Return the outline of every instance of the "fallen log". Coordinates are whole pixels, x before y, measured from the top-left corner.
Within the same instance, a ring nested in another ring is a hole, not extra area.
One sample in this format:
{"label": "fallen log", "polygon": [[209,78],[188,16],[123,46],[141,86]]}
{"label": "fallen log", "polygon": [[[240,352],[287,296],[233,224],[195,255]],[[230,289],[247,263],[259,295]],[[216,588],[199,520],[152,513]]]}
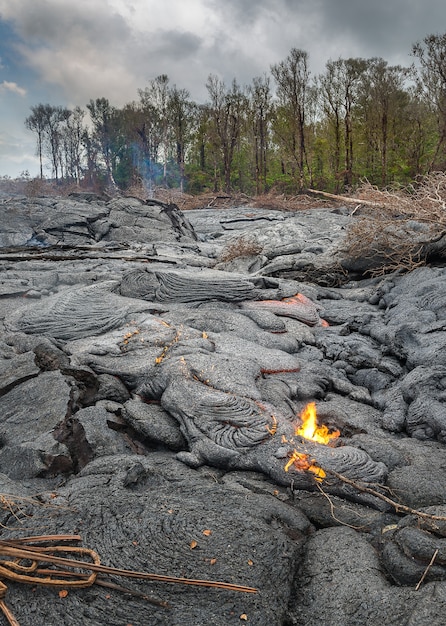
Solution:
{"label": "fallen log", "polygon": [[306,192],[310,194],[318,195],[341,202],[359,205],[380,207],[383,204],[376,202],[362,199],[339,195],[312,189],[307,189]]}

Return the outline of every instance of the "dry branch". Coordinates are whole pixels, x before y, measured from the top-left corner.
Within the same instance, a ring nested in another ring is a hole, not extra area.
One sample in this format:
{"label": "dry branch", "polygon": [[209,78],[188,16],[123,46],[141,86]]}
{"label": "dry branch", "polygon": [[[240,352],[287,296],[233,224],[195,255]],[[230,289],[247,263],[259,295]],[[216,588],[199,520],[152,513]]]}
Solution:
{"label": "dry branch", "polygon": [[313,194],[322,196],[336,201],[342,203],[357,204],[369,206],[382,206],[381,203],[370,200],[362,199],[355,197],[347,196],[343,196],[326,192],[311,189],[307,189],[307,192]]}
{"label": "dry branch", "polygon": [[398,270],[407,272],[425,264],[428,252],[430,246],[444,237],[446,233],[446,173],[440,172],[425,177],[415,186],[411,186],[404,190],[380,190],[366,182],[357,192],[355,200],[365,205],[359,217],[354,219],[349,227],[343,244],[344,252],[350,259],[361,259],[369,262],[368,274],[375,276]]}
{"label": "dry branch", "polygon": [[418,591],[426,576],[433,564],[439,552],[439,549],[436,549],[434,552],[432,557],[421,578],[415,588],[416,591]]}
{"label": "dry branch", "polygon": [[[26,544],[33,543],[49,543],[67,541],[78,541],[82,538],[77,535],[44,535],[11,540],[0,540],[0,567],[0,578],[22,583],[75,589],[89,587],[96,583],[127,593],[135,593],[130,590],[110,582],[97,579],[98,573],[168,583],[196,586],[248,593],[258,593],[256,588],[218,581],[194,579],[162,575],[104,566],[100,564],[100,559],[98,553],[88,548],[67,545],[37,546]],[[5,599],[7,587],[0,579],[0,608],[11,626],[19,626],[18,622],[6,604]],[[56,556],[52,553],[66,553],[91,558],[91,563],[79,559]],[[136,593],[147,600],[162,607],[168,607],[167,603],[143,594]],[[57,568],[42,568],[41,563],[57,566]],[[79,570],[86,570],[91,573],[83,573]]]}
{"label": "dry branch", "polygon": [[[87,548],[68,546],[39,547],[25,545],[29,542],[43,542],[81,539],[76,535],[56,535],[52,536],[39,536],[15,540],[0,540],[0,556],[16,559],[25,559],[34,563],[44,562],[71,568],[87,569],[96,574],[98,573],[170,583],[223,589],[248,593],[257,593],[257,589],[246,586],[217,581],[193,579],[155,574],[105,566],[100,564],[99,557],[95,551]],[[40,582],[33,577],[23,576],[9,570],[12,562],[6,561],[0,567],[0,576],[20,582],[31,582],[35,584]],[[71,586],[90,586],[94,581],[65,581],[41,579],[40,583],[54,585],[67,584]],[[69,558],[55,556],[50,552],[71,552],[90,556],[92,563]],[[58,574],[57,569],[53,573]]]}
{"label": "dry branch", "polygon": [[379,491],[368,486],[364,483],[357,482],[335,471],[324,468],[324,471],[328,474],[333,476],[342,482],[352,487],[361,492],[370,494],[385,502],[393,507],[397,513],[403,512],[409,514],[414,515],[426,520],[437,521],[446,521],[446,516],[440,516],[426,513],[402,504],[395,501],[381,493]]}

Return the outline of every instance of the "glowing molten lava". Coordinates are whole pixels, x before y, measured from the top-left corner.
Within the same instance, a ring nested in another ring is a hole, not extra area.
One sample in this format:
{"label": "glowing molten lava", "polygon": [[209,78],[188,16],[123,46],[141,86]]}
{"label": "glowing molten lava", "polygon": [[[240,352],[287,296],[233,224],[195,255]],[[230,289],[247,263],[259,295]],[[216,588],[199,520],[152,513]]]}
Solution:
{"label": "glowing molten lava", "polygon": [[340,435],[339,429],[331,432],[325,425],[318,426],[317,421],[316,404],[313,402],[307,405],[300,416],[303,424],[295,430],[295,435],[301,436],[309,440],[322,444],[329,444],[332,439],[338,438]]}

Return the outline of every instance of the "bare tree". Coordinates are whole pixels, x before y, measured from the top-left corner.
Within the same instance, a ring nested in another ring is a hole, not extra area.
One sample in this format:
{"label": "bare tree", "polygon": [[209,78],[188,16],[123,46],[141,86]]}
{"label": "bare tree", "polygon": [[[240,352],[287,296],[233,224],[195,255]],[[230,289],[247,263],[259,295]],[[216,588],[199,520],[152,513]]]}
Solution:
{"label": "bare tree", "polygon": [[45,105],[44,113],[45,125],[45,141],[47,152],[52,164],[52,170],[54,178],[58,182],[60,173],[63,179],[62,153],[63,145],[62,139],[65,125],[71,113],[69,109],[61,106],[57,106]]}
{"label": "bare tree", "polygon": [[71,113],[67,108],[60,106],[53,106],[49,104],[41,104],[31,108],[33,114],[24,121],[27,128],[37,133],[37,151],[39,156],[40,166],[40,177],[43,178],[43,155],[46,154],[51,161],[52,169],[52,173],[57,182],[59,178],[59,173],[61,169],[63,128]]}
{"label": "bare tree", "polygon": [[425,96],[420,84],[416,82],[408,90],[409,101],[406,110],[406,122],[403,137],[401,142],[404,147],[403,163],[407,163],[408,169],[408,173],[411,179],[416,179],[430,168],[430,161],[432,154],[432,138],[435,137],[437,128],[437,116],[433,115],[431,102]]}
{"label": "bare tree", "polygon": [[367,61],[367,69],[362,76],[362,95],[361,99],[364,113],[365,131],[368,136],[368,141],[371,151],[378,155],[381,174],[381,185],[385,186],[388,181],[388,171],[390,146],[396,144],[399,127],[404,122],[405,110],[408,104],[408,95],[404,88],[404,83],[409,73],[409,69],[398,66],[389,66],[383,58],[372,58]]}
{"label": "bare tree", "polygon": [[214,139],[216,147],[221,151],[223,168],[223,176],[226,193],[231,190],[231,174],[235,148],[239,137],[243,118],[243,114],[246,108],[246,98],[234,78],[230,89],[227,89],[223,81],[214,75],[209,75],[206,85],[211,100],[209,109],[210,113],[210,120],[214,130]]}
{"label": "bare tree", "polygon": [[26,128],[37,134],[37,154],[39,158],[40,172],[40,178],[43,179],[43,147],[45,134],[46,124],[45,106],[50,106],[48,105],[39,104],[39,105],[31,107],[32,114],[24,120]]}
{"label": "bare tree", "polygon": [[65,130],[63,136],[65,168],[67,176],[73,180],[79,185],[81,180],[82,168],[83,146],[83,138],[85,130],[83,125],[83,121],[85,114],[84,110],[77,106],[70,114],[66,122]]}
{"label": "bare tree", "polygon": [[105,98],[99,98],[89,102],[87,106],[93,126],[93,133],[91,139],[97,143],[98,150],[104,161],[108,182],[113,188],[117,187],[113,172],[113,138],[114,140],[113,118],[116,110],[110,104],[109,100]]}
{"label": "bare tree", "polygon": [[[341,59],[334,61],[327,61],[325,73],[318,77],[319,94],[322,102],[322,106],[325,117],[334,134],[334,144],[332,156],[332,165],[337,187],[342,173],[344,186],[348,188],[352,186],[355,162],[354,153],[354,109],[358,102],[360,93],[361,79],[367,67],[366,59],[357,58]],[[340,169],[343,161],[344,168]]]}
{"label": "bare tree", "polygon": [[256,193],[258,194],[265,191],[267,186],[267,156],[269,136],[269,127],[271,119],[272,107],[272,97],[269,78],[265,75],[262,77],[255,77],[251,85],[248,90],[250,97],[250,119],[253,136],[253,143],[255,166],[255,173]]}
{"label": "bare tree", "polygon": [[344,105],[345,100],[344,87],[344,61],[340,59],[336,61],[327,61],[325,73],[318,77],[319,94],[321,99],[323,112],[330,128],[332,129],[334,141],[333,150],[331,160],[333,173],[336,183],[336,187],[335,191],[339,193],[339,175],[341,163],[341,151],[343,131]]}
{"label": "bare tree", "polygon": [[195,110],[195,105],[191,102],[189,92],[184,89],[179,89],[175,86],[169,91],[169,100],[168,107],[175,147],[176,162],[179,169],[180,186],[180,190],[184,192],[185,172],[185,157],[187,148],[191,141],[191,135],[193,120],[193,114]]}
{"label": "bare tree", "polygon": [[412,48],[412,54],[420,61],[420,82],[429,100],[433,105],[437,114],[438,124],[438,141],[430,167],[430,170],[434,165],[441,150],[446,142],[446,34],[440,35],[433,34],[428,36],[421,42],[414,44]]}
{"label": "bare tree", "polygon": [[[167,169],[170,145],[169,126],[169,79],[167,75],[163,74],[150,81],[149,86],[143,90],[139,90],[139,94],[141,102],[146,112],[150,113],[150,137],[146,134],[144,141],[157,146],[157,158],[161,152],[163,165],[163,183],[167,184]],[[145,132],[147,133],[148,128],[146,123]]]}
{"label": "bare tree", "polygon": [[150,94],[147,89],[139,91],[140,101],[135,110],[135,129],[138,139],[138,144],[137,165],[139,173],[150,195],[155,182],[156,172],[156,166],[159,155],[161,140],[159,113],[150,99]]}
{"label": "bare tree", "polygon": [[289,152],[297,165],[299,176],[299,188],[303,190],[305,177],[304,168],[306,159],[305,130],[307,103],[310,73],[308,67],[308,53],[300,49],[293,48],[287,58],[280,63],[271,67],[272,74],[277,84],[277,95],[280,103],[286,112],[285,116],[288,127],[288,137],[283,137],[287,142]]}
{"label": "bare tree", "polygon": [[349,58],[343,62],[344,96],[344,122],[345,134],[344,138],[345,152],[345,168],[344,183],[346,188],[351,187],[353,181],[354,161],[353,122],[353,109],[357,101],[361,78],[367,66],[367,61],[360,58]]}
{"label": "bare tree", "polygon": [[98,176],[97,163],[99,147],[96,141],[92,138],[92,133],[85,127],[82,137],[82,145],[85,155],[86,165],[84,172],[85,180],[87,185],[96,188],[98,183],[97,174]]}

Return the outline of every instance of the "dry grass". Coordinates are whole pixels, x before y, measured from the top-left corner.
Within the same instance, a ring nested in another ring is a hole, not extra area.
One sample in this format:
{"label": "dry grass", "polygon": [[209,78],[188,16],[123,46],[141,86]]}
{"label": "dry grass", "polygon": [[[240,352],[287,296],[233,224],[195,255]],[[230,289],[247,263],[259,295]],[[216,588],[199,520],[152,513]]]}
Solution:
{"label": "dry grass", "polygon": [[283,194],[272,191],[271,192],[255,196],[250,203],[252,207],[272,210],[293,211],[306,210],[310,209],[332,207],[338,204],[336,201],[324,199],[305,194],[300,194],[292,196],[287,196]]}
{"label": "dry grass", "polygon": [[399,190],[380,190],[366,182],[358,190],[354,197],[371,204],[358,206],[351,215],[360,212],[348,230],[344,245],[344,252],[352,258],[370,259],[370,270],[366,273],[375,276],[398,270],[408,272],[426,263],[427,244],[438,239],[446,233],[446,173],[438,172],[429,175],[420,180],[418,184]]}
{"label": "dry grass", "polygon": [[228,243],[222,251],[218,259],[218,262],[225,263],[241,257],[257,256],[262,253],[263,247],[257,242],[245,235],[243,235],[238,238]]}
{"label": "dry grass", "polygon": [[206,193],[195,196],[189,196],[184,205],[184,210],[207,208],[214,208],[223,209],[227,208],[240,207],[248,205],[252,206],[250,197],[245,194],[241,193],[226,194],[222,193]]}
{"label": "dry grass", "polygon": [[151,198],[169,204],[176,204],[180,210],[186,211],[189,210],[207,208],[229,208],[243,206],[250,203],[251,197],[241,193],[228,194],[220,193],[205,193],[197,195],[193,195],[183,192],[178,189],[167,189],[163,187],[155,187],[149,192],[144,185],[139,184],[135,184],[126,191],[125,195],[130,195],[145,200]]}
{"label": "dry grass", "polygon": [[[205,193],[197,195],[188,194],[175,189],[168,189],[157,187],[152,190],[152,198],[167,203],[174,203],[183,211],[196,209],[211,208],[221,209],[248,206],[254,208],[260,208],[269,210],[296,211],[329,206],[331,207],[337,202],[330,200],[322,199],[303,194],[289,196],[273,191],[256,196],[252,196],[239,192],[227,194],[222,192],[216,193]],[[148,191],[142,186],[135,185],[126,193],[144,200],[148,198]]]}
{"label": "dry grass", "polygon": [[168,189],[161,187],[156,187],[150,191],[142,184],[134,184],[125,191],[122,195],[135,197],[143,200],[147,200],[151,198],[167,204],[176,204],[180,209],[184,210],[186,205],[190,203],[193,198],[194,197],[189,194],[182,192],[178,189]]}
{"label": "dry grass", "polygon": [[[255,196],[250,196],[241,192],[226,193],[222,192],[208,192],[197,195],[193,195],[176,189],[169,189],[159,186],[149,191],[146,186],[141,183],[135,183],[121,194],[145,200],[152,198],[167,204],[175,204],[183,211],[206,208],[216,208],[221,209],[247,206],[271,210],[294,211],[335,205],[336,201],[317,198],[313,196],[303,194],[288,196],[273,190],[267,193]],[[68,196],[71,192],[88,191],[100,193],[100,189],[89,188],[83,185],[79,186],[73,183],[62,182],[56,185],[53,181],[37,178],[29,179],[12,179],[0,178],[0,192],[22,194],[28,197],[49,196]],[[112,190],[107,189],[107,194],[115,195]]]}
{"label": "dry grass", "polygon": [[0,493],[0,515],[3,521],[0,524],[0,529],[7,529],[24,528],[28,519],[38,520],[42,522],[42,528],[45,529],[45,523],[49,515],[67,508],[59,504],[54,504],[58,493],[45,492],[34,496],[19,496],[11,494]]}
{"label": "dry grass", "polygon": [[102,194],[99,187],[96,189],[90,186],[78,185],[74,182],[60,181],[58,184],[51,180],[36,178],[10,179],[0,178],[0,192],[7,194],[15,194],[22,195],[28,198],[45,197],[67,197],[72,193],[85,191],[85,192]]}

